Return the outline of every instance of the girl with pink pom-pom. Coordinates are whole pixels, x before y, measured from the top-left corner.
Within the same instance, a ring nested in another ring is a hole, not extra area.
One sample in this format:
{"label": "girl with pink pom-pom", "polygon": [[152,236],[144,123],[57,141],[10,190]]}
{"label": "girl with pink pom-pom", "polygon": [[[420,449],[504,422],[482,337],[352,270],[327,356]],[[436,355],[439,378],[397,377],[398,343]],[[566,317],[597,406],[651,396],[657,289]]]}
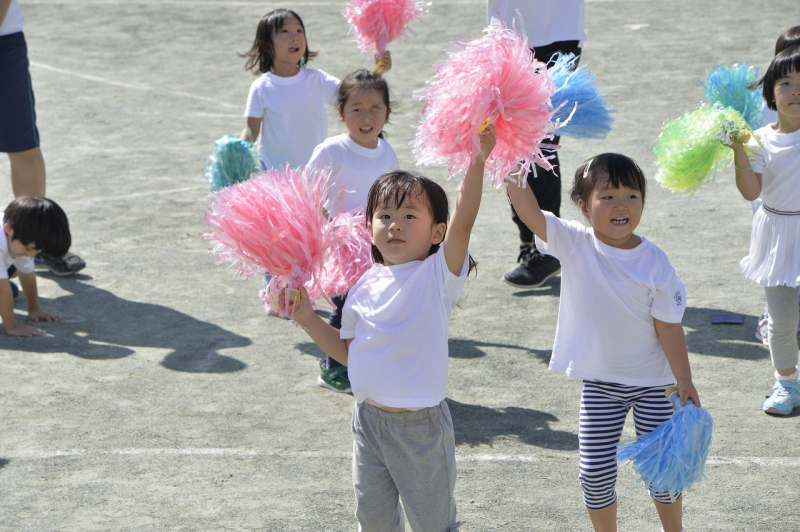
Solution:
{"label": "girl with pink pom-pom", "polygon": [[448,199],[442,187],[429,179],[399,170],[382,175],[369,190],[366,221],[372,240],[373,266],[350,291],[344,307],[341,331],[327,324],[314,312],[306,292],[301,287],[302,297],[289,314],[327,354],[348,366],[353,393],[357,401],[353,414],[353,478],[357,504],[356,515],[362,530],[403,531],[404,512],[413,530],[453,530],[457,524],[454,495],[456,472],[454,431],[445,396],[448,362],[448,319],[462,292],[472,263],[467,248],[481,201],[485,164],[496,142],[492,126],[480,136],[481,154],[468,169],[448,224]]}
{"label": "girl with pink pom-pom", "polygon": [[[366,209],[368,190],[380,175],[398,168],[399,162],[393,149],[384,139],[383,127],[387,124],[391,110],[388,84],[380,75],[365,69],[360,69],[345,77],[341,83],[337,95],[337,105],[340,121],[345,123],[348,132],[327,139],[317,147],[307,165],[308,170],[330,168],[329,193],[326,209],[331,216],[348,211]],[[317,381],[320,386],[340,393],[351,393],[351,388],[346,367],[327,355],[320,365],[320,374]],[[335,307],[331,313],[328,323],[337,329],[341,328],[342,311],[347,294],[331,297]]]}
{"label": "girl with pink pom-pom", "polygon": [[[266,14],[259,23],[253,46],[242,57],[247,58],[245,68],[261,75],[251,85],[245,113],[247,124],[241,134],[242,141],[257,140],[261,162],[263,169],[277,169],[288,163],[293,167],[303,166],[308,161],[315,147],[327,138],[327,120],[326,103],[334,104],[333,98],[341,80],[320,70],[303,68],[319,53],[308,49],[304,24],[297,13],[288,9],[276,9]],[[375,59],[384,62],[383,71],[391,69],[391,58],[388,51]]]}

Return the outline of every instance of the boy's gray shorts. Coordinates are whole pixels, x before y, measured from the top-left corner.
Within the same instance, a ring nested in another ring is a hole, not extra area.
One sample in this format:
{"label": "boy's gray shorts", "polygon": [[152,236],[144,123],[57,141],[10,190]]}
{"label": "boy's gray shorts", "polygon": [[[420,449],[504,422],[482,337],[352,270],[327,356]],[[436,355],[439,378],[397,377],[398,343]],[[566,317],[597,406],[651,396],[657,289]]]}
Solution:
{"label": "boy's gray shorts", "polygon": [[353,477],[356,499],[356,514],[361,532],[400,532],[404,530],[404,509],[413,532],[435,532],[456,531],[456,508],[454,496],[456,477],[455,445],[452,421],[447,404],[443,400],[439,405],[417,411],[390,413],[367,403],[356,403],[353,414],[352,429],[354,439],[353,456]]}

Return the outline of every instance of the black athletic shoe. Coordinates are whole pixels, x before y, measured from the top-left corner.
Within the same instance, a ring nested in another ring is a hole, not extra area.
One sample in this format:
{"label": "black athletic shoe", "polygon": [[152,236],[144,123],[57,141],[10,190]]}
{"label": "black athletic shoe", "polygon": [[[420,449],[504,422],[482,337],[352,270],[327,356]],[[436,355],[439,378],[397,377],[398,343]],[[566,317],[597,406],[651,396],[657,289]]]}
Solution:
{"label": "black athletic shoe", "polygon": [[86,267],[85,260],[73,253],[69,252],[63,257],[59,258],[53,257],[44,253],[39,253],[36,257],[35,263],[37,268],[42,269],[47,269],[57,276],[69,276],[74,274]]}
{"label": "black athletic shoe", "polygon": [[523,244],[520,247],[520,254],[517,261],[522,263],[510,272],[504,275],[504,280],[513,286],[524,288],[534,288],[542,286],[546,281],[560,272],[560,262],[552,256],[540,254],[536,248]]}

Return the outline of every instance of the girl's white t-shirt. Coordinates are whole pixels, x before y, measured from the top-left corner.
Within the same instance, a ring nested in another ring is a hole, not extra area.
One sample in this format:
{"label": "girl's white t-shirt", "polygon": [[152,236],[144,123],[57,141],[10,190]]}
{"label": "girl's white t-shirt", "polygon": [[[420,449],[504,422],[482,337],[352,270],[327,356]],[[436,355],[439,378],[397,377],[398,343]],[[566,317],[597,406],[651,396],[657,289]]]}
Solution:
{"label": "girl's white t-shirt", "polygon": [[438,251],[424,260],[392,266],[375,265],[365,273],[348,294],[343,311],[340,339],[352,339],[348,352],[348,373],[353,394],[359,403],[369,400],[384,406],[399,408],[422,408],[435,406],[444,400],[448,371],[448,352],[449,318],[465,286],[468,269],[468,254],[465,258],[461,273],[457,277],[448,269],[444,254],[444,245]]}
{"label": "girl's white t-shirt", "polygon": [[365,209],[369,190],[373,183],[384,173],[399,168],[399,161],[393,149],[385,140],[378,138],[378,147],[371,149],[358,145],[345,133],[327,139],[316,147],[307,165],[308,169],[321,169],[329,166],[331,173],[329,179],[329,195],[325,205],[326,210],[333,215],[356,209]]}
{"label": "girl's white t-shirt", "polygon": [[595,238],[593,230],[573,221],[563,220],[546,211],[548,243],[536,238],[537,249],[559,259],[562,267],[560,303],[556,335],[549,369],[580,379],[604,381],[635,386],[656,386],[674,383],[675,379],[656,333],[654,318],[669,323],[680,323],[686,304],[685,288],[665,254],[659,247],[643,238],[639,245],[629,250],[611,247]]}
{"label": "girl's white t-shirt", "polygon": [[754,134],[758,141],[754,137],[749,140],[748,145],[752,150],[749,155],[751,166],[754,172],[762,174],[762,189],[760,197],[765,205],[773,209],[784,211],[800,211],[800,130],[786,134],[775,132],[770,125],[755,130]]}
{"label": "girl's white t-shirt", "polygon": [[[527,36],[529,46],[536,48],[561,41],[586,41],[586,34],[584,30],[585,4],[584,0],[487,0],[487,25],[492,25],[502,21],[508,28],[514,28],[519,32]],[[536,58],[545,61],[550,58]]]}
{"label": "girl's white t-shirt", "polygon": [[271,73],[263,74],[252,83],[246,106],[245,117],[258,118],[262,119],[258,148],[262,164],[269,170],[284,166],[288,162],[291,167],[305,166],[317,145],[324,141],[327,136],[327,105],[335,105],[335,96],[341,80],[319,70],[302,68],[294,77],[281,77]]}

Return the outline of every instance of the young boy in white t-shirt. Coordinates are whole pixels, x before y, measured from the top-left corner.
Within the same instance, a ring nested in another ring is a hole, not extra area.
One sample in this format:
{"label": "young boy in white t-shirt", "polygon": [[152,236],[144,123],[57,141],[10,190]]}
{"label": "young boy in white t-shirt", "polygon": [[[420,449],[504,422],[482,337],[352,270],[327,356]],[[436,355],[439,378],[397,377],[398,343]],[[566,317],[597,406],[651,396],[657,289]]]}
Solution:
{"label": "young boy in white t-shirt", "polygon": [[60,321],[60,316],[46,311],[40,307],[39,302],[33,256],[42,251],[53,256],[65,256],[71,244],[71,236],[66,214],[56,203],[49,199],[37,197],[20,197],[11,202],[0,217],[3,233],[0,237],[0,305],[0,314],[6,333],[12,336],[30,337],[45,334],[45,330],[38,327],[18,324],[14,315],[14,300],[16,296],[16,285],[10,282],[10,278],[18,278],[26,299],[28,316],[31,321]]}

